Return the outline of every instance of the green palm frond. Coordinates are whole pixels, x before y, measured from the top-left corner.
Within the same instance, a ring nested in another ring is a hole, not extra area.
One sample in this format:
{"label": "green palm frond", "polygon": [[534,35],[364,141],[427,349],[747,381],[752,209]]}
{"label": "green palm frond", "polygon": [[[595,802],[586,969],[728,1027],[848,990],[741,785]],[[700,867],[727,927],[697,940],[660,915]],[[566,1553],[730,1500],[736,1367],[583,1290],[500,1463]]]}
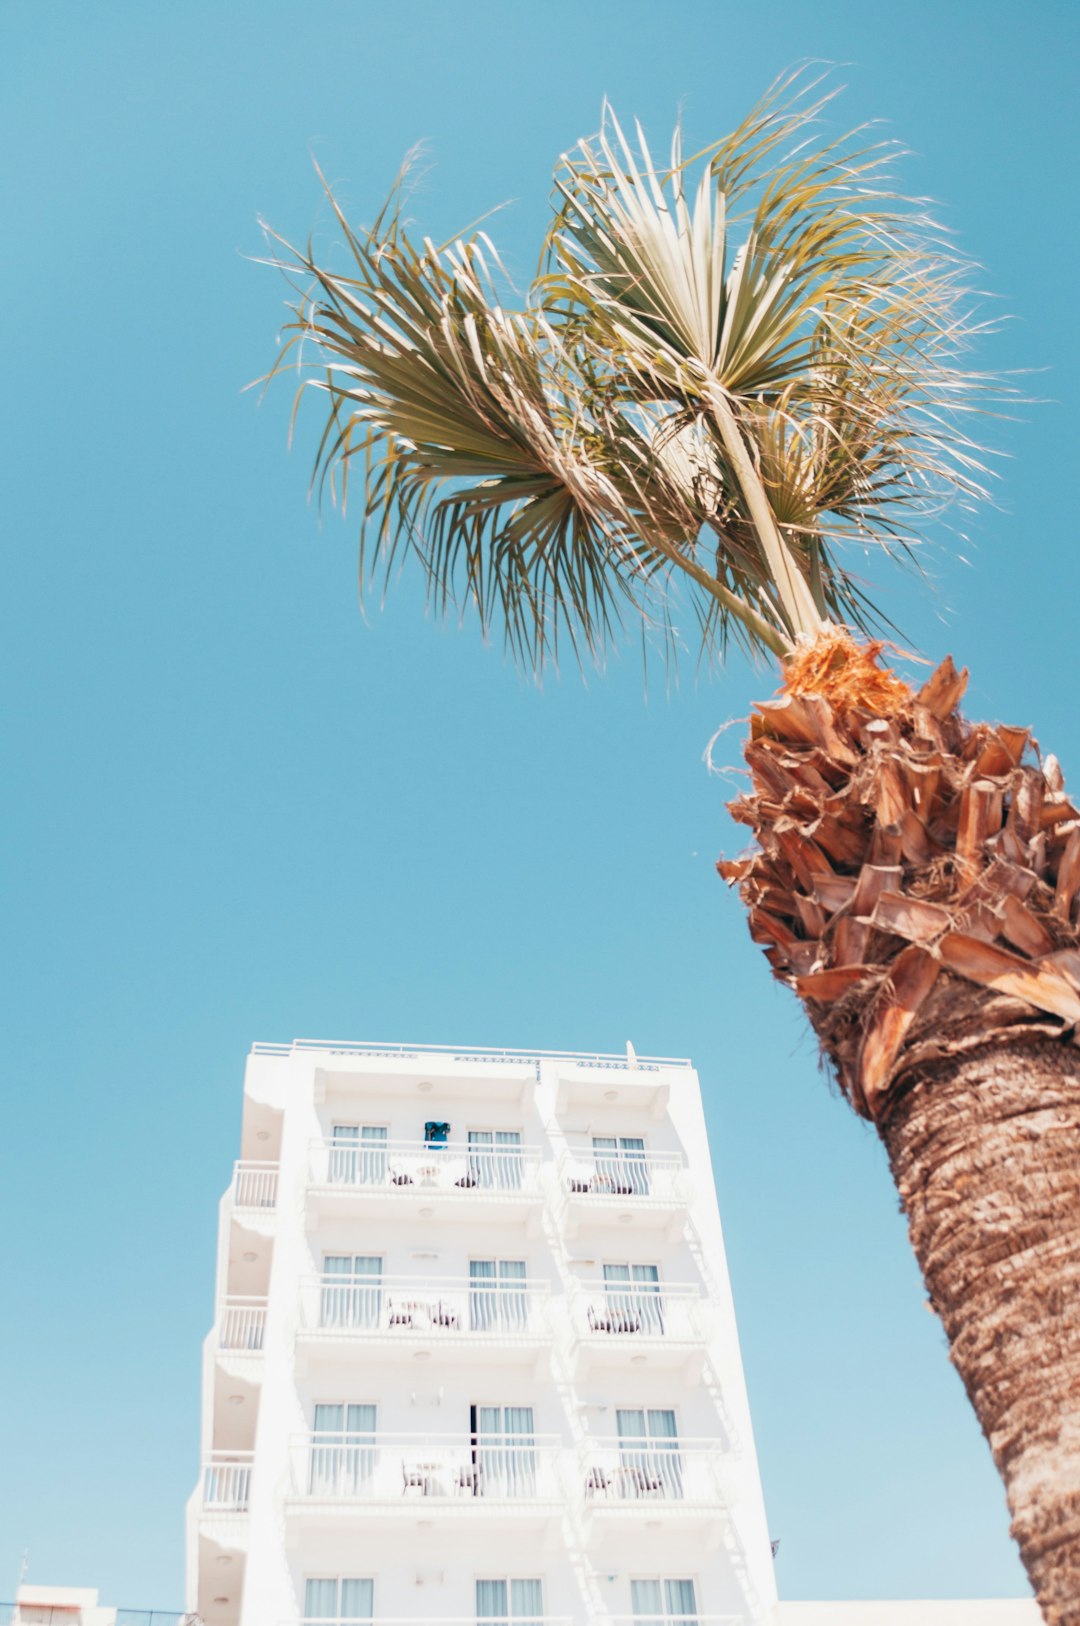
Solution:
{"label": "green palm frond", "polygon": [[633,145],[609,112],[600,134],[560,161],[547,265],[517,310],[503,305],[497,254],[481,231],[441,247],[413,238],[403,222],[399,188],[369,230],[353,232],[327,188],[350,257],[343,273],[277,240],[305,280],[277,369],[295,358],[303,375],[298,398],[316,390],[327,404],[315,480],[345,505],[350,480],[361,482],[361,581],[393,573],[402,557],[417,559],[439,608],[476,609],[484,629],[501,627],[514,654],[537,668],[567,641],[580,657],[600,655],[629,616],[674,641],[673,606],[693,613],[706,655],[722,652],[729,638],[778,654],[831,619],[862,628],[880,616],[841,560],[845,540],[908,547],[926,515],[949,497],[982,495],[982,456],[962,425],[988,389],[963,363],[979,327],[967,313],[966,269],[889,181],[891,149],[858,136],[814,144],[807,134],[828,100],[797,78],[780,82],[732,135],[685,160],[677,132],[667,168],[655,165],[639,128]]}

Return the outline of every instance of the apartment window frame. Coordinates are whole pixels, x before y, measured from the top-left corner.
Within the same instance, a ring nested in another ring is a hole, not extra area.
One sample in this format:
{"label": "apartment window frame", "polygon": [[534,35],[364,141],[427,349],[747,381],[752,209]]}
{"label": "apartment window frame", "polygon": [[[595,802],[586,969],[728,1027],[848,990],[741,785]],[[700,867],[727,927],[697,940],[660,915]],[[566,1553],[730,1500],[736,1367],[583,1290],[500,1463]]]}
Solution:
{"label": "apartment window frame", "polygon": [[[629,1579],[631,1618],[636,1626],[695,1626],[701,1614],[701,1608],[698,1599],[699,1590],[697,1577],[693,1575],[672,1576],[655,1574],[631,1575]],[[661,1610],[659,1614],[647,1614],[638,1610],[634,1603],[634,1588],[639,1585],[656,1585],[660,1590]],[[693,1593],[693,1605],[690,1613],[673,1611],[669,1606],[668,1587],[690,1586]]]}
{"label": "apartment window frame", "polygon": [[597,1192],[620,1196],[650,1196],[649,1148],[647,1137],[642,1134],[610,1134],[600,1135],[592,1133],[590,1137],[590,1153],[594,1170],[592,1188]]}
{"label": "apartment window frame", "polygon": [[[304,1626],[310,1623],[324,1623],[328,1626],[336,1626],[340,1623],[371,1622],[377,1621],[376,1576],[355,1576],[338,1574],[334,1575],[304,1575]],[[345,1615],[341,1613],[342,1603],[342,1588],[345,1583],[367,1584],[370,1588],[370,1613],[363,1615]],[[309,1615],[308,1610],[308,1588],[312,1583],[333,1584],[335,1588],[335,1613],[331,1615]]]}
{"label": "apartment window frame", "polygon": [[[476,1573],[473,1587],[475,1607],[474,1612],[478,1626],[535,1626],[544,1619],[545,1599],[544,1576],[496,1575],[487,1575]],[[504,1599],[506,1607],[502,1613],[481,1615],[479,1589],[481,1585],[505,1587]],[[514,1607],[513,1590],[515,1584],[536,1586],[539,1591],[539,1608],[529,1607],[523,1611]]]}
{"label": "apartment window frame", "polygon": [[[385,1184],[391,1175],[390,1162],[391,1125],[387,1122],[353,1121],[331,1121],[328,1140],[330,1183],[357,1186],[376,1186]],[[364,1131],[378,1131],[382,1135],[365,1142]],[[355,1139],[339,1140],[339,1134],[355,1131]]]}
{"label": "apartment window frame", "polygon": [[[469,1404],[469,1444],[474,1496],[498,1495],[498,1485],[511,1485],[510,1496],[528,1498],[536,1494],[539,1475],[536,1440],[536,1409],[534,1404],[518,1405],[502,1401],[478,1400]],[[530,1417],[529,1431],[511,1431],[505,1427],[506,1413],[526,1410]],[[500,1413],[500,1427],[496,1432],[482,1428],[482,1413],[492,1411]]]}
{"label": "apartment window frame", "polygon": [[[384,1253],[377,1254],[334,1253],[323,1251],[319,1290],[319,1328],[375,1329],[380,1326],[384,1304],[384,1282],[386,1274],[386,1257]],[[330,1260],[349,1260],[353,1267],[347,1272],[327,1269]],[[361,1260],[378,1264],[378,1270],[357,1272],[356,1264]]]}
{"label": "apartment window frame", "polygon": [[[616,1442],[620,1461],[619,1470],[631,1499],[656,1495],[673,1500],[682,1500],[684,1492],[679,1410],[676,1406],[616,1405],[615,1410]],[[629,1414],[641,1415],[643,1430],[642,1434],[624,1433],[620,1419]],[[653,1418],[671,1418],[672,1432],[654,1432]]]}
{"label": "apartment window frame", "polygon": [[[657,1261],[603,1259],[600,1264],[602,1280],[598,1288],[607,1324],[593,1329],[611,1332],[644,1332],[648,1335],[663,1335],[665,1327],[664,1282],[661,1263]],[[624,1280],[608,1279],[608,1270],[625,1270],[628,1276]],[[653,1277],[635,1276],[636,1271],[653,1271]]]}
{"label": "apartment window frame", "polygon": [[[350,1485],[354,1495],[359,1486],[370,1482],[376,1471],[379,1448],[379,1405],[376,1399],[313,1399],[311,1407],[309,1483],[311,1494],[320,1495],[320,1489],[328,1484],[330,1494],[350,1494],[341,1484]],[[336,1430],[319,1430],[317,1420],[318,1409],[340,1407],[343,1427]],[[370,1408],[374,1416],[370,1427],[349,1427],[349,1411],[354,1408]]]}

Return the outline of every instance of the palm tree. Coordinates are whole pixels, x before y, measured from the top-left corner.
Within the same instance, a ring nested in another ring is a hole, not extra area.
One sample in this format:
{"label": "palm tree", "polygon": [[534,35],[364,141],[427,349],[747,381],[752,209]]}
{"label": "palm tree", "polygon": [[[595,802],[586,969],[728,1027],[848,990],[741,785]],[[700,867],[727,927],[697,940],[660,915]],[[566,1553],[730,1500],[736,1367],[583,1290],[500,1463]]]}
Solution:
{"label": "palm tree", "polygon": [[580,659],[599,658],[629,617],[668,650],[687,645],[686,624],[709,661],[734,642],[780,662],[781,690],[755,708],[746,754],[752,787],[730,807],[755,838],[748,855],[718,867],[738,887],[773,973],[797,992],[851,1107],[874,1123],[886,1148],[931,1299],[1006,1486],[1016,1538],[1048,1623],[1080,1622],[1080,1218],[1079,1164],[1080,822],[1053,757],[1040,758],[1027,729],[968,722],[958,710],[967,677],[947,659],[917,691],[882,664],[881,615],[843,561],[854,545],[904,554],[945,500],[983,495],[984,463],[965,426],[995,391],[965,360],[981,325],[972,312],[968,268],[922,209],[893,190],[891,148],[857,133],[822,143],[811,131],[826,101],[795,74],[778,84],[731,135],[692,157],[655,165],[639,129],[632,143],[608,110],[602,132],[559,161],[545,262],[526,295],[512,303],[494,247],[479,229],[442,247],[409,235],[398,186],[372,228],[355,232],[327,190],[350,255],[346,272],[328,269],[306,248],[274,259],[304,274],[285,350],[327,407],[315,474],[344,503],[350,476],[360,486],[362,582],[415,558],[440,609],[476,610],[483,629],[500,627],[516,657],[538,669],[568,645]]}

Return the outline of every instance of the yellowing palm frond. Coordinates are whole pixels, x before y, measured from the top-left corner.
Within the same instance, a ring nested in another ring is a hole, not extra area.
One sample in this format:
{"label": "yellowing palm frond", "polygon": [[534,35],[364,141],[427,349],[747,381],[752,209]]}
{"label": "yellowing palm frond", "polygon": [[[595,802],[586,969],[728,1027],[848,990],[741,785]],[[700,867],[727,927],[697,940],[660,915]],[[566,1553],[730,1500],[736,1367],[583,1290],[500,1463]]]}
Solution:
{"label": "yellowing palm frond", "polygon": [[981,496],[981,455],[963,428],[964,414],[986,396],[986,381],[966,370],[963,357],[979,328],[967,312],[965,269],[889,182],[890,149],[852,137],[813,146],[806,136],[825,103],[789,80],[777,86],[732,135],[686,160],[677,131],[668,168],[656,167],[639,128],[633,145],[610,112],[601,133],[560,162],[547,268],[516,310],[499,300],[495,250],[481,232],[439,248],[404,229],[397,192],[369,231],[353,232],[334,203],[350,258],[342,273],[287,245],[289,266],[307,277],[284,350],[328,404],[315,475],[344,501],[351,469],[362,481],[361,580],[409,555],[420,562],[437,605],[477,608],[484,628],[500,625],[515,655],[537,667],[568,639],[579,655],[599,655],[628,613],[674,639],[673,606],[693,610],[706,654],[721,653],[729,637],[777,654],[830,619],[863,627],[879,615],[841,561],[844,540],[908,545],[926,513],[951,496]]}

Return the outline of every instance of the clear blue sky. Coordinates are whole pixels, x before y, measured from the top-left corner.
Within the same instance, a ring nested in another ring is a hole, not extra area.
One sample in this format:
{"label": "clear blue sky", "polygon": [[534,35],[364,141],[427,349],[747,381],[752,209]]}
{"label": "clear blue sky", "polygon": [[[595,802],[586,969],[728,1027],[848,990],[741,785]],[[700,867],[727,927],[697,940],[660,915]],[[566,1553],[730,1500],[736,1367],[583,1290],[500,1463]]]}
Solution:
{"label": "clear blue sky", "polygon": [[937,197],[1014,321],[986,353],[994,366],[1041,368],[1024,421],[1001,424],[1000,508],[978,522],[965,564],[936,547],[932,596],[896,577],[894,601],[910,643],[972,665],[971,709],[1034,727],[1068,767],[1080,762],[1075,683],[1077,566],[1071,464],[1076,443],[1076,5],[1069,0],[735,5],[723,0],[373,4],[368,0],[5,1],[0,69],[0,162],[3,168],[3,460],[6,896],[0,1423],[0,1598],[10,1596],[24,1547],[33,1579],[90,1584],[126,1606],[181,1606],[182,1506],[196,1476],[199,1345],[211,1318],[216,1202],[236,1152],[243,1057],[251,1040],[310,1035],[654,1051],[694,1056],[704,1083],[780,1585],[788,1597],[1022,1594],[999,1484],[922,1293],[877,1141],[829,1092],[793,997],[773,986],[712,861],[742,844],[701,761],[704,742],[771,682],[745,668],[645,700],[634,650],[584,687],[572,672],[536,691],[475,635],[428,622],[412,578],[365,625],[356,608],[354,531],[305,502],[313,423],[286,455],[287,388],[260,407],[241,387],[271,361],[284,289],[256,265],[259,211],[287,233],[330,235],[309,156],[314,151],[359,219],[369,218],[406,150],[423,137],[432,155],[413,213],[438,236],[503,200],[517,200],[496,224],[512,267],[532,269],[553,159],[596,125],[604,93],[663,141],[680,106],[691,140],[721,134],[780,70],[806,56],[843,62],[845,121],[877,116],[914,149],[909,186]]}

